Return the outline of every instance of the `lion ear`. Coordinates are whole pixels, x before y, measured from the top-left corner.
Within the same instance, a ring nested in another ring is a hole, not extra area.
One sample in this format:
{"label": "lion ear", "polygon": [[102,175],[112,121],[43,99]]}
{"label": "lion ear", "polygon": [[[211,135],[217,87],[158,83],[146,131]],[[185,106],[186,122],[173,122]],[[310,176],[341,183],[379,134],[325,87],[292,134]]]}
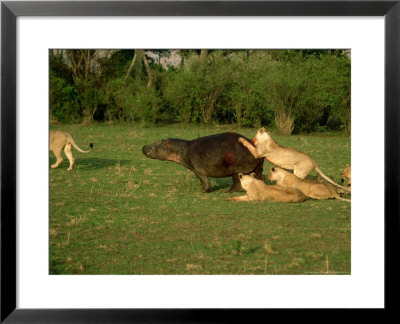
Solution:
{"label": "lion ear", "polygon": [[255,173],[251,173],[250,176],[254,178],[255,177]]}

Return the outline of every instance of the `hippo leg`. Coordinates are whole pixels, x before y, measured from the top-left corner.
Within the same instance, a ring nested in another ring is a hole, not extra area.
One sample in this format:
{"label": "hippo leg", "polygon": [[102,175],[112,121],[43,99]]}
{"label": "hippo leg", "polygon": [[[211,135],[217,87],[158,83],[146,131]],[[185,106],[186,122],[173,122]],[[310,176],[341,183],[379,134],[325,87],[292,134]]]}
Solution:
{"label": "hippo leg", "polygon": [[234,192],[242,189],[239,177],[237,173],[235,173],[232,175],[233,183],[231,187],[228,192]]}
{"label": "hippo leg", "polygon": [[262,161],[262,162],[258,164],[256,168],[253,172],[255,173],[255,178],[260,180],[265,181],[265,176],[262,174],[263,170],[263,162],[265,161]]}
{"label": "hippo leg", "polygon": [[195,174],[200,180],[202,187],[205,192],[210,192],[211,190],[210,183],[208,177],[206,176],[195,173]]}

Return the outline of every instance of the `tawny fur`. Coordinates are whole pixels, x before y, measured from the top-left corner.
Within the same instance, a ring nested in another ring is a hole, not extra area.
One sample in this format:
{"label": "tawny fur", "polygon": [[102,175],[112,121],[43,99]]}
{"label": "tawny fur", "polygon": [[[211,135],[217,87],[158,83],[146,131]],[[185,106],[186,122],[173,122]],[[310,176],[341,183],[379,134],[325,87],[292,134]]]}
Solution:
{"label": "tawny fur", "polygon": [[[54,154],[57,160],[56,160],[55,164],[51,165],[51,168],[56,168],[62,163],[63,159],[61,155],[61,151],[63,150],[69,160],[70,164],[69,168],[66,170],[70,171],[74,169],[75,164],[75,160],[72,154],[72,147],[73,147],[80,152],[85,153],[90,153],[91,149],[87,151],[80,149],[74,141],[72,137],[68,132],[61,130],[50,130],[49,139],[49,147],[51,152],[52,150]],[[90,147],[94,146],[90,142]]]}
{"label": "tawny fur", "polygon": [[344,182],[346,178],[347,180],[348,178],[348,184],[347,184],[349,188],[351,185],[351,165],[347,165],[343,171],[341,173],[341,181]]}
{"label": "tawny fur", "polygon": [[281,202],[302,202],[306,200],[305,196],[302,192],[297,189],[291,188],[286,188],[274,185],[269,185],[265,184],[262,180],[255,179],[254,174],[248,175],[239,174],[241,185],[246,192],[245,196],[234,197],[226,199],[228,201],[264,201],[262,200]]}
{"label": "tawny fur", "polygon": [[291,148],[283,147],[276,143],[272,138],[265,130],[265,128],[260,128],[257,132],[253,140],[253,145],[241,138],[238,139],[240,143],[246,147],[255,158],[259,158],[263,157],[273,164],[283,168],[293,170],[295,175],[303,180],[315,169],[321,177],[332,184],[346,191],[350,189],[341,186],[325,175],[319,168],[314,160],[306,154]]}
{"label": "tawny fur", "polygon": [[295,175],[289,172],[278,167],[273,167],[275,168],[271,168],[270,173],[268,179],[271,181],[276,181],[277,185],[288,188],[294,188],[298,189],[303,192],[305,196],[315,199],[336,199],[350,202],[351,200],[340,197],[336,190],[334,186],[328,183],[324,182],[320,182],[301,179]]}

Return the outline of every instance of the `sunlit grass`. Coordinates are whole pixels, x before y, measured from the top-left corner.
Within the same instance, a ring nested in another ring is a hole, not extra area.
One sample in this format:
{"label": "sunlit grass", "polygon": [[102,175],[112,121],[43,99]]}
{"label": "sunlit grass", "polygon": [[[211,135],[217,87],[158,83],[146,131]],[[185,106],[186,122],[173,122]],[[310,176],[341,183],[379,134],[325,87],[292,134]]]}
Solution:
{"label": "sunlit grass", "polygon": [[[300,204],[253,202],[236,203],[224,201],[228,197],[245,193],[226,193],[232,183],[231,178],[211,179],[212,193],[203,193],[198,179],[193,173],[181,166],[170,162],[148,159],[141,153],[141,147],[158,139],[172,137],[190,139],[231,130],[252,138],[257,129],[236,129],[231,126],[193,127],[177,126],[159,127],[109,126],[101,124],[87,126],[51,126],[69,131],[82,149],[93,141],[95,149],[86,155],[75,151],[76,167],[71,173],[66,170],[69,164],[66,158],[58,169],[50,170],[50,229],[50,274],[314,274],[350,273],[350,203],[335,200],[317,201],[310,200]],[[340,181],[340,170],[350,162],[350,138],[330,133],[322,136],[310,135],[284,137],[272,134],[281,145],[294,147],[311,155],[325,173],[336,181]],[[266,161],[264,165],[264,175],[268,173],[270,166]],[[49,164],[55,161],[51,152]]]}

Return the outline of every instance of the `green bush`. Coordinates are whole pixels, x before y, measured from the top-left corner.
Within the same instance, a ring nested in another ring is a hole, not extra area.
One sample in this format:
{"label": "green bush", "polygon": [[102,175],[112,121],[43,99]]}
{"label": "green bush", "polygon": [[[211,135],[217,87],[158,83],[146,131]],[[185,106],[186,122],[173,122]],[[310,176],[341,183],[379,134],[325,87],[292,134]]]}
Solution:
{"label": "green bush", "polygon": [[58,77],[53,74],[50,74],[50,96],[49,100],[50,108],[50,118],[62,123],[72,123],[80,120],[79,92],[75,87],[66,83],[63,79]]}
{"label": "green bush", "polygon": [[290,129],[296,133],[320,130],[327,126],[329,121],[335,119],[344,124],[347,119],[346,110],[350,111],[350,63],[347,57],[341,57],[329,54],[323,55],[307,55],[305,58],[300,50],[289,55],[282,55],[283,61],[277,61],[272,58],[258,56],[256,61],[251,65],[258,67],[260,73],[256,79],[253,92],[258,96],[266,114],[273,115],[274,123],[282,133],[287,135],[291,133]]}
{"label": "green bush", "polygon": [[[148,59],[153,81],[148,85],[149,75],[144,65],[135,67],[131,73],[127,73],[134,54],[133,50],[112,51],[108,56],[99,58],[91,52],[92,57],[90,73],[85,73],[81,65],[79,77],[72,73],[72,69],[61,56],[51,56],[50,65],[50,107],[51,117],[61,122],[71,122],[91,120],[101,106],[100,118],[130,122],[163,123],[181,122],[186,123],[234,123],[239,126],[252,127],[268,126],[275,127],[283,134],[310,132],[320,132],[345,129],[350,132],[351,119],[350,82],[351,63],[345,52],[338,50],[208,50],[207,55],[200,56],[200,50],[189,50],[181,51],[184,63],[176,67],[165,70],[153,59]],[[163,55],[169,54],[164,50]]]}
{"label": "green bush", "polygon": [[155,88],[149,88],[131,78],[126,80],[122,79],[116,79],[112,80],[107,84],[104,97],[107,104],[106,114],[107,120],[121,120],[129,122],[156,122],[161,105],[161,100],[157,95]]}
{"label": "green bush", "polygon": [[179,121],[184,122],[194,122],[209,123],[215,118],[216,110],[219,101],[230,79],[229,70],[221,51],[216,51],[208,56],[207,61],[201,62],[197,54],[188,57],[185,61],[185,65],[178,71],[171,73],[170,79],[164,91],[168,104],[173,107]]}

